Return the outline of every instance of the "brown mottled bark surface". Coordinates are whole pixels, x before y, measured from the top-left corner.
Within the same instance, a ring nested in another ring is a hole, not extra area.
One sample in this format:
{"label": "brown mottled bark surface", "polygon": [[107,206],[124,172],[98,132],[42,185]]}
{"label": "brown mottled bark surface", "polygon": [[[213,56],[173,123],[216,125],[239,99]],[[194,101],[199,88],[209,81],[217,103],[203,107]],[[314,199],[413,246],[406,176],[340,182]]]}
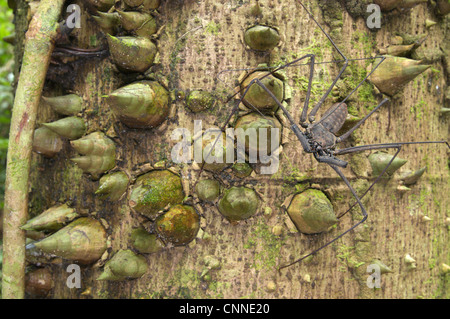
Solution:
{"label": "brown mottled bark surface", "polygon": [[[343,217],[339,225],[326,234],[306,235],[289,232],[287,214],[280,208],[287,197],[306,187],[320,188],[329,196],[337,214],[343,213],[353,201],[350,192],[330,167],[316,162],[312,155],[304,153],[294,135],[285,126],[279,171],[272,176],[253,175],[244,179],[224,177],[227,173],[216,176],[225,186],[244,185],[255,189],[263,199],[258,213],[250,219],[233,224],[225,220],[214,205],[202,204],[197,205],[202,216],[202,231],[209,235],[186,246],[169,248],[146,256],[150,268],[141,279],[121,282],[96,282],[101,270],[88,266],[82,266],[82,289],[69,289],[66,285],[68,263],[46,265],[53,271],[55,286],[49,298],[427,298],[448,298],[448,278],[439,271],[439,264],[449,263],[448,233],[449,191],[448,149],[441,145],[405,146],[399,157],[409,160],[400,170],[413,170],[426,166],[427,170],[421,180],[406,193],[399,193],[397,177],[377,185],[364,199],[369,215],[368,221],[358,229],[319,253],[311,260],[277,272],[276,267],[323,245],[362,218],[358,210]],[[82,96],[86,106],[83,116],[88,123],[88,133],[101,130],[114,140],[118,148],[117,166],[129,173],[139,164],[170,160],[170,151],[176,142],[169,137],[174,128],[185,127],[193,132],[193,120],[202,120],[204,127],[222,124],[234,104],[226,102],[226,96],[231,94],[240,72],[224,72],[219,82],[217,78],[219,71],[254,67],[261,63],[287,62],[308,53],[315,53],[317,62],[330,61],[337,56],[325,37],[296,1],[259,1],[260,13],[254,9],[255,1],[186,1],[168,0],[161,3],[158,19],[162,29],[157,40],[159,59],[153,70],[167,77],[170,90],[187,92],[200,88],[214,94],[216,102],[209,111],[193,114],[181,98],[173,101],[169,119],[158,128],[151,130],[130,130],[115,119],[104,98],[108,93],[133,80],[118,72],[108,58],[85,60],[72,72],[59,78],[69,89],[64,91],[56,84],[47,84],[46,95],[74,92]],[[420,75],[391,100],[391,129],[387,132],[389,107],[383,107],[364,124],[344,146],[401,141],[449,140],[449,118],[438,113],[444,102],[447,72],[443,59],[438,58],[427,71]],[[125,198],[117,202],[100,201],[94,194],[99,182],[92,180],[68,159],[78,154],[68,143],[55,159],[47,159],[35,154],[33,160],[30,193],[32,213],[37,214],[59,202],[71,201],[78,210],[86,210],[109,221],[113,252],[129,246],[127,234],[144,220],[130,211]],[[378,50],[387,47],[397,33],[429,35],[416,52],[438,50],[446,37],[446,19],[435,15],[431,6],[423,3],[404,13],[384,15],[380,31],[374,32],[367,29],[364,18],[352,18],[342,6],[323,1],[308,1],[308,7],[349,58],[373,57]],[[275,26],[282,37],[281,44],[269,54],[257,53],[244,46],[243,31],[256,23]],[[293,96],[287,103],[292,114],[298,122],[304,99],[308,67],[300,66],[285,71]],[[365,177],[372,175],[366,153],[360,156],[342,156],[351,163],[345,173],[359,192],[370,185]],[[77,46],[84,48],[98,47],[105,37],[83,9],[81,29],[75,31]],[[316,65],[313,86],[313,101],[323,93],[339,69],[335,63]],[[347,102],[355,115],[363,116],[380,101],[380,96],[370,97],[371,86],[365,86],[368,95],[357,94]],[[368,276],[367,267],[376,258],[391,268],[393,272],[381,275],[381,289],[369,289],[366,284]],[[354,75],[367,67],[365,61],[352,61],[345,76],[349,85],[355,85]],[[192,165],[183,165],[181,171],[192,192],[196,175]],[[220,260],[220,268],[210,270],[210,278],[201,277],[209,255]],[[42,103],[38,121],[47,123],[58,117]],[[416,261],[416,269],[410,271],[403,259],[409,253]],[[318,114],[323,113],[335,101],[330,97]],[[282,226],[282,235],[275,235],[272,231],[276,225]],[[436,25],[426,29],[425,19],[437,21]],[[324,20],[322,9],[326,9],[328,25]],[[423,215],[432,219],[424,223]]]}

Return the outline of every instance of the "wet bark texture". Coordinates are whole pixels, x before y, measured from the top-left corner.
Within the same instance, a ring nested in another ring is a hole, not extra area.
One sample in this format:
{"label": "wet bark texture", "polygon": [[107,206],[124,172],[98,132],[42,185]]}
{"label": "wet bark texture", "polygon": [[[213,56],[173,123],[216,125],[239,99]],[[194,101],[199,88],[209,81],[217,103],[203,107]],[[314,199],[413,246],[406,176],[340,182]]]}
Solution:
{"label": "wet bark texture", "polygon": [[[224,186],[245,185],[255,189],[262,198],[258,213],[250,219],[236,223],[226,221],[214,205],[201,203],[196,206],[202,216],[202,231],[208,234],[185,246],[168,248],[146,256],[149,267],[143,278],[121,282],[103,282],[95,281],[103,269],[82,265],[82,289],[66,287],[68,262],[47,265],[52,271],[55,283],[49,298],[398,298],[448,298],[448,278],[438,270],[441,263],[449,263],[448,231],[449,183],[448,151],[443,145],[405,146],[399,156],[409,161],[400,170],[427,168],[425,175],[406,193],[398,192],[398,175],[377,185],[364,199],[369,215],[367,222],[308,261],[277,272],[276,267],[318,248],[362,218],[358,209],[342,218],[339,225],[326,234],[308,235],[290,232],[288,216],[281,207],[286,198],[305,188],[320,188],[331,200],[336,214],[341,214],[354,202],[348,189],[330,167],[316,162],[312,155],[304,153],[294,135],[285,127],[283,131],[283,148],[278,172],[271,176],[255,174],[241,180],[226,171],[216,176],[206,173],[201,176],[218,178]],[[45,96],[73,92],[82,96],[86,107],[82,115],[88,124],[88,133],[100,130],[113,139],[117,147],[117,167],[131,174],[139,164],[170,160],[170,151],[176,142],[169,137],[175,128],[184,127],[193,132],[193,120],[203,120],[203,128],[222,125],[233,104],[226,104],[226,96],[232,93],[240,72],[225,72],[220,82],[217,77],[220,71],[254,67],[261,63],[286,62],[309,53],[315,53],[317,62],[340,58],[322,33],[296,1],[259,1],[259,9],[254,1],[188,1],[166,0],[159,7],[158,23],[162,29],[157,40],[159,57],[153,71],[167,77],[169,88],[175,92],[169,119],[158,128],[150,130],[128,129],[115,118],[103,96],[136,79],[117,71],[109,58],[82,60],[73,70],[56,76],[57,82],[47,82]],[[391,125],[388,133],[388,107],[383,107],[355,133],[345,146],[402,141],[449,140],[449,118],[440,115],[448,71],[445,67],[446,58],[438,56],[428,70],[419,76],[390,100]],[[53,160],[34,154],[30,190],[31,214],[38,214],[56,203],[69,201],[79,210],[105,219],[110,225],[112,252],[129,247],[128,237],[132,228],[140,225],[145,219],[131,212],[125,197],[115,203],[101,200],[93,194],[99,185],[68,159],[78,154],[68,143]],[[396,34],[429,35],[415,53],[439,52],[448,33],[448,19],[436,16],[431,5],[421,4],[400,14],[384,14],[379,31],[368,30],[361,12],[352,12],[353,17],[336,1],[308,1],[308,7],[349,58],[370,57],[390,44]],[[243,32],[255,23],[276,27],[281,36],[281,44],[268,54],[251,51],[243,42]],[[304,99],[308,67],[300,66],[286,71],[293,97],[286,103],[297,122]],[[76,46],[83,48],[99,47],[104,41],[104,35],[82,5],[82,28],[74,31]],[[360,194],[368,187],[371,173],[366,154],[342,157],[351,162],[345,173]],[[367,61],[352,61],[341,87],[327,101],[319,113],[323,113],[332,104],[357,84],[357,77],[368,65]],[[207,112],[191,113],[180,93],[200,89],[214,94],[215,103]],[[347,103],[355,115],[363,116],[382,99],[369,86],[364,86],[365,94],[356,94]],[[322,94],[339,70],[337,63],[317,65],[315,69],[313,100]],[[381,276],[381,289],[367,288],[368,267],[376,258],[393,270]],[[192,193],[196,172],[191,165],[180,166],[183,179]],[[38,118],[40,123],[53,121],[59,117],[42,103]],[[219,268],[209,270],[209,276],[201,276],[207,268],[210,255],[220,262]],[[409,253],[416,261],[416,268],[410,271],[403,257]],[[425,19],[437,21],[436,25],[426,29]],[[281,236],[273,232],[274,226],[282,226]],[[432,219],[424,223],[423,215]]]}

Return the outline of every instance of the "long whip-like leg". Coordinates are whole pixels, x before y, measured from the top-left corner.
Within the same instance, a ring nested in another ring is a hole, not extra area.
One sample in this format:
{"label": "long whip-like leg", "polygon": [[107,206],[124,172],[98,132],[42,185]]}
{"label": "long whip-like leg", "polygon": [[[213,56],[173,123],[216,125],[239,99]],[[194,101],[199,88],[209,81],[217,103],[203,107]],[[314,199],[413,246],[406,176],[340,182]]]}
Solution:
{"label": "long whip-like leg", "polygon": [[361,201],[386,172],[400,152],[403,145],[428,144],[446,144],[449,149],[450,149],[449,143],[445,141],[426,141],[424,142],[409,142],[393,143],[377,144],[358,146],[339,150],[335,152],[335,155],[341,155],[358,152],[372,150],[381,149],[396,148],[397,151],[383,170],[365,192],[361,196],[357,196],[354,190],[351,186],[346,178],[342,173],[339,168],[333,165],[330,165],[344,181],[349,188],[356,200],[345,212],[337,217],[340,219],[358,204],[360,206],[363,214],[363,219],[341,234],[329,242],[317,249],[286,265],[279,268],[279,270],[290,266],[301,261],[328,246],[355,228],[366,220],[368,216],[367,212]]}
{"label": "long whip-like leg", "polygon": [[[352,209],[356,204],[360,205],[363,215],[363,219],[344,232],[339,235],[335,238],[319,248],[313,251],[290,263],[279,268],[279,270],[290,266],[301,261],[328,246],[355,228],[366,220],[368,216],[367,212],[361,200],[368,192],[378,181],[381,177],[387,170],[397,156],[401,149],[401,145],[393,144],[387,147],[397,148],[397,152],[374,182],[364,194],[360,198],[358,196],[343,173],[342,173],[338,167],[329,164],[337,173],[345,183],[348,187],[355,198],[356,202],[345,212],[337,217],[340,218]],[[369,145],[378,148],[383,148],[382,145],[386,148],[385,143],[381,145]],[[367,150],[370,148],[365,148],[365,145],[360,147],[363,150]],[[351,152],[350,148],[345,150]]]}
{"label": "long whip-like leg", "polygon": [[379,57],[374,57],[373,59],[381,58],[380,59],[382,60],[380,62],[375,65],[375,66],[365,77],[347,96],[346,98],[332,108],[328,114],[320,119],[318,123],[320,123],[330,116],[330,115],[334,113],[335,110],[339,108],[342,104],[346,102],[349,97],[363,84],[370,76],[379,66],[386,58],[387,57],[381,56]]}
{"label": "long whip-like leg", "polygon": [[323,28],[300,0],[298,2],[304,9],[310,17],[316,24],[322,32],[328,39],[332,45],[344,60],[344,64],[337,76],[332,83],[325,93],[309,114],[309,120],[312,124],[315,120],[315,115],[330,93],[335,85],[342,75],[347,67],[349,62],[347,58],[341,51],[334,42],[331,37],[327,34]]}
{"label": "long whip-like leg", "polygon": [[[342,149],[335,152],[335,155],[341,155],[370,150],[381,149],[397,148],[396,152],[391,160],[382,172],[369,187],[361,196],[360,199],[362,199],[374,186],[378,182],[381,177],[387,170],[399,153],[401,149],[401,146],[405,145],[426,144],[446,144],[449,149],[450,149],[449,143],[445,141],[424,141],[422,142],[408,142],[392,143],[376,144],[359,146]],[[346,214],[358,203],[356,201],[349,209],[338,217],[339,218],[343,217]]]}
{"label": "long whip-like leg", "polygon": [[361,200],[373,186],[381,177],[387,170],[392,163],[395,158],[401,150],[401,145],[392,145],[391,147],[397,147],[397,152],[374,182],[364,194],[360,198],[358,196],[353,188],[350,184],[348,180],[338,167],[328,164],[328,165],[332,167],[345,183],[350,190],[353,196],[355,197],[356,201],[347,211],[337,218],[340,218],[353,208],[358,203],[363,213],[363,219],[330,241],[324,245],[317,249],[286,265],[280,267],[279,270],[290,266],[301,261],[323,249],[342,237],[349,232],[354,229],[361,224],[367,219],[368,215],[366,210],[364,206],[361,201]]}
{"label": "long whip-like leg", "polygon": [[[244,92],[239,100],[235,105],[232,110],[232,111],[224,123],[220,128],[220,132],[224,132],[226,127],[235,113],[236,113],[238,109],[240,104],[245,100],[245,97],[248,92],[253,84],[258,84],[274,99],[276,103],[284,109],[282,105],[278,100],[273,94],[260,80],[268,75],[268,73],[262,77],[253,79],[245,89]],[[217,143],[222,136],[219,133],[212,146],[205,157],[203,159],[194,187],[195,188],[200,176],[204,169],[204,165],[211,154]],[[247,103],[251,108],[264,117],[266,116],[260,112],[261,111],[253,105],[247,101]],[[296,60],[296,62],[302,59],[307,58],[312,56],[310,55],[306,55]]]}
{"label": "long whip-like leg", "polygon": [[384,99],[383,99],[376,108],[375,108],[361,120],[345,133],[342,135],[338,137],[338,141],[336,142],[341,142],[345,140],[358,128],[374,113],[383,105],[390,100],[386,99],[388,98]]}
{"label": "long whip-like leg", "polygon": [[[304,63],[297,63],[305,57],[301,57],[283,65],[277,66],[268,67],[266,68],[272,71],[259,78],[261,80],[268,76],[272,75],[278,71],[292,67],[306,66],[311,64],[310,62]],[[248,71],[246,72],[261,70],[261,67],[255,67],[249,68],[228,69],[220,71],[217,75],[217,79],[224,84],[230,87],[230,89],[235,88],[227,84],[225,80],[220,77],[221,74],[229,72]],[[349,62],[370,60],[381,59],[385,59],[390,58],[385,56],[376,56],[374,57],[355,58],[347,59]],[[328,61],[314,62],[314,65],[341,63],[346,61],[341,59],[342,60],[334,60]],[[241,92],[236,92],[229,96],[226,101],[227,103],[238,94]],[[364,83],[363,79],[357,87],[357,88]],[[353,91],[344,99],[347,100],[353,92]],[[377,68],[378,63],[372,71]],[[367,78],[370,74],[366,76]]]}
{"label": "long whip-like leg", "polygon": [[[253,79],[250,83],[246,88],[241,98],[235,105],[232,110],[232,111],[224,123],[220,128],[220,132],[224,132],[226,127],[235,113],[237,112],[239,106],[242,102],[243,101],[245,96],[249,90],[252,84],[256,82],[257,79]],[[212,146],[208,152],[208,154],[204,157],[202,161],[201,167],[197,175],[197,178],[194,185],[194,190],[204,169],[204,165],[205,165],[207,159],[208,159],[220,138],[222,138],[222,134],[218,134]],[[203,157],[203,153],[202,156]]]}
{"label": "long whip-like leg", "polygon": [[[281,66],[276,67],[271,71],[264,75],[258,79],[260,81],[259,85],[261,85],[267,91],[266,87],[260,82],[265,78],[281,70],[292,66],[304,59],[310,58],[310,62],[306,65],[310,65],[310,69],[308,82],[308,86],[305,98],[305,100],[300,121],[302,123],[306,122],[307,114],[312,88],[312,81],[314,73],[314,67],[316,63],[314,54],[307,54],[288,63]],[[228,101],[239,93],[239,91],[228,98]],[[275,101],[280,102],[274,97],[271,93],[271,96]],[[259,112],[254,106],[250,104],[252,108]],[[247,86],[249,87],[256,82],[251,83]],[[244,100],[242,96],[241,101]],[[250,103],[247,101],[248,105]],[[257,70],[258,68],[254,69]],[[223,71],[218,74],[223,72]],[[245,97],[245,92],[244,95]]]}
{"label": "long whip-like leg", "polygon": [[351,185],[345,176],[338,167],[330,164],[327,164],[333,168],[336,172],[343,180],[357,201],[357,202],[361,208],[363,215],[363,219],[327,243],[319,248],[286,265],[279,267],[279,270],[290,266],[301,261],[306,258],[316,253],[334,242],[342,237],[349,232],[354,229],[362,223],[367,219],[368,215],[365,208],[360,199]]}
{"label": "long whip-like leg", "polygon": [[[315,116],[317,112],[328,96],[331,92],[333,88],[344,72],[348,65],[349,61],[348,59],[340,50],[329,35],[325,31],[322,27],[317,21],[314,17],[300,0],[297,1],[304,9],[307,13],[320,29],[322,32],[328,39],[332,45],[342,57],[344,60],[344,64],[337,76],[332,83],[318,103],[314,106],[313,110],[309,113],[309,120],[312,124],[315,120]],[[335,107],[328,115],[320,120],[319,123],[332,114],[337,109],[361,86],[378,67],[385,59],[385,56],[380,56],[381,60],[351,92],[346,98],[337,105]]]}
{"label": "long whip-like leg", "polygon": [[[289,120],[297,129],[297,131],[300,131],[296,125],[294,120],[285,108],[281,103],[274,95],[260,80],[264,78],[272,73],[272,72],[265,75],[260,78],[253,79],[245,89],[241,97],[234,107],[232,111],[220,129],[223,132],[231,119],[238,109],[239,105],[244,101],[246,95],[253,84],[256,84],[263,88],[276,103],[283,111],[287,115]],[[306,114],[308,107],[309,101],[309,97],[311,93],[311,89],[312,77],[314,69],[314,54],[308,54],[276,69],[278,70],[284,68],[300,61],[307,58],[311,58],[310,65],[311,63],[310,76],[307,94],[303,111]],[[221,135],[218,135],[213,144],[211,148],[206,156],[203,161],[198,176],[203,172],[204,166],[206,160],[210,155],[212,151],[217,143]],[[257,108],[247,101],[247,103],[251,108],[264,117],[266,116]]]}
{"label": "long whip-like leg", "polygon": [[282,104],[266,86],[257,79],[255,79],[257,84],[261,86],[271,97],[277,104],[279,107],[283,112],[290,123],[291,127],[292,130],[297,137],[301,143],[302,146],[305,151],[310,153],[311,151],[310,146],[304,134],[300,129],[295,122],[293,118],[287,110]]}

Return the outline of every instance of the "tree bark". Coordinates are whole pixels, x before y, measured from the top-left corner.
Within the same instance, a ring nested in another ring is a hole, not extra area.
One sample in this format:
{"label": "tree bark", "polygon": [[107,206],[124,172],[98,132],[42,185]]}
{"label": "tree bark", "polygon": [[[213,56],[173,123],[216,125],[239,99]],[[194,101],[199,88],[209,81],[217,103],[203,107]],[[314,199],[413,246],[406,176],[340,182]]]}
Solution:
{"label": "tree bark", "polygon": [[[157,253],[145,255],[149,268],[140,279],[117,282],[95,281],[103,269],[82,265],[81,290],[66,286],[68,261],[44,266],[52,270],[55,285],[48,298],[448,298],[448,277],[440,271],[440,265],[449,263],[448,232],[449,182],[448,151],[443,145],[405,146],[399,156],[409,160],[401,170],[427,168],[425,175],[407,192],[398,191],[398,174],[380,183],[363,199],[369,214],[367,222],[334,244],[318,253],[311,259],[278,272],[276,268],[323,245],[361,219],[361,213],[356,210],[342,218],[339,225],[326,234],[306,235],[291,231],[289,219],[282,206],[288,197],[305,188],[320,188],[331,200],[337,216],[343,213],[354,201],[348,189],[331,168],[316,162],[312,155],[304,153],[294,134],[284,127],[279,171],[271,176],[257,174],[241,179],[233,176],[229,170],[217,175],[204,173],[201,178],[216,178],[226,187],[242,185],[255,189],[262,198],[258,214],[247,220],[232,224],[223,218],[215,205],[200,202],[195,206],[202,217],[201,228],[204,235],[185,246],[167,248]],[[338,57],[328,40],[296,1],[186,1],[169,0],[161,2],[157,17],[160,29],[156,42],[159,54],[151,71],[166,78],[173,97],[169,119],[153,130],[127,129],[113,114],[104,97],[114,90],[140,78],[118,71],[109,58],[88,59],[78,63],[75,70],[57,83],[47,82],[46,96],[73,92],[81,96],[86,107],[82,114],[88,125],[88,132],[103,131],[117,144],[117,167],[133,176],[137,165],[170,160],[170,152],[175,143],[170,137],[174,129],[181,127],[194,131],[194,120],[203,120],[203,128],[222,125],[234,105],[226,102],[241,72],[229,70],[255,67],[262,63],[285,63],[309,53],[316,53],[316,63],[332,61]],[[417,77],[391,99],[390,106],[382,108],[354,133],[344,147],[378,143],[441,140],[449,139],[449,118],[439,114],[447,85],[445,59],[439,56],[431,61],[432,67]],[[33,154],[30,194],[31,214],[38,214],[57,203],[70,201],[75,209],[108,221],[113,252],[131,247],[127,237],[133,228],[150,222],[129,209],[128,195],[116,202],[101,200],[94,193],[99,184],[68,160],[78,154],[68,145],[52,160]],[[308,8],[349,59],[375,56],[379,50],[392,44],[397,33],[429,35],[415,51],[420,57],[431,51],[439,52],[448,30],[448,18],[436,16],[432,6],[423,3],[403,12],[384,14],[380,30],[369,30],[362,12],[349,14],[338,1],[307,1]],[[276,27],[281,37],[280,45],[268,53],[254,52],[244,44],[243,32],[255,23]],[[297,122],[304,102],[308,65],[286,69],[287,82],[292,89],[292,98],[286,103]],[[74,44],[83,49],[100,47],[106,38],[81,2],[82,9],[81,29],[75,31]],[[342,157],[351,163],[344,173],[359,193],[369,186],[371,171],[366,154]],[[368,65],[368,60],[352,61],[339,86],[321,109],[319,115],[347,92],[357,84],[357,77]],[[357,93],[347,103],[355,115],[362,117],[382,99],[370,84]],[[315,65],[312,106],[340,70],[336,62]],[[183,97],[193,90],[203,90],[212,93],[216,103],[206,112],[194,113],[189,110]],[[367,286],[368,268],[377,258],[393,271],[382,275],[380,288],[372,289]],[[192,194],[197,172],[194,165],[179,165],[186,192]],[[37,122],[50,122],[59,117],[42,102]],[[405,262],[406,253],[416,260],[415,270]],[[220,267],[209,269],[209,258],[218,259]],[[439,22],[430,28],[425,27],[426,18]],[[391,126],[387,133],[389,114]]]}

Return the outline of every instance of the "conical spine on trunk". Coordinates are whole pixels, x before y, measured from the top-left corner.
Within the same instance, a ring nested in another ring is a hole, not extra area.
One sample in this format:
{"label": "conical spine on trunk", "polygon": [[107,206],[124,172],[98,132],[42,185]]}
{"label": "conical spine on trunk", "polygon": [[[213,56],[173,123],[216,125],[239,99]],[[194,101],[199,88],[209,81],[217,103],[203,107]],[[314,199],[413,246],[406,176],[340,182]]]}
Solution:
{"label": "conical spine on trunk", "polygon": [[118,200],[126,191],[128,186],[129,180],[127,175],[123,172],[115,172],[102,176],[99,181],[99,187],[96,191],[95,194],[99,196],[100,198],[104,199],[108,199],[112,201]]}
{"label": "conical spine on trunk", "polygon": [[139,176],[134,184],[129,197],[129,206],[135,211],[151,219],[157,217],[159,211],[163,209],[168,205],[174,205],[182,202],[185,196],[183,190],[181,177],[167,170],[153,170],[143,175]]}
{"label": "conical spine on trunk", "polygon": [[138,228],[131,231],[130,237],[130,244],[137,250],[141,253],[147,254],[154,253],[159,251],[165,247],[161,240],[157,238],[157,234],[152,234],[148,232],[142,228]]}
{"label": "conical spine on trunk", "polygon": [[247,219],[253,216],[257,211],[259,207],[259,199],[254,190],[249,188],[243,187],[232,187],[224,191],[224,194],[218,203],[218,208],[220,212],[223,216],[229,220],[233,221],[237,221]]}
{"label": "conical spine on trunk", "polygon": [[[254,107],[263,112],[274,112],[278,109],[278,105],[264,89],[257,83],[253,83],[245,95],[243,103],[251,110],[254,111]],[[261,83],[265,85],[273,94],[279,101],[282,101],[284,97],[284,84],[282,80],[273,75],[268,75],[268,71],[255,71],[249,75],[244,80],[241,85],[241,94],[242,96],[251,81],[257,78],[260,78]]]}
{"label": "conical spine on trunk", "polygon": [[152,128],[161,124],[167,117],[169,113],[169,93],[157,81],[140,81],[128,85],[118,89],[111,93],[108,97],[108,103],[121,122],[127,126],[133,128]]}
{"label": "conical spine on trunk", "polygon": [[132,250],[119,250],[110,260],[106,262],[103,273],[96,280],[105,281],[122,281],[128,279],[135,279],[143,276],[147,270],[148,267],[146,258],[144,256],[138,255],[131,251]]}
{"label": "conical spine on trunk", "polygon": [[419,61],[414,60],[401,57],[387,56],[386,60],[375,70],[369,78],[369,81],[373,83],[382,93],[392,96],[403,88],[403,87],[417,76],[432,66],[430,65],[424,65]]}
{"label": "conical spine on trunk", "polygon": [[[221,171],[225,168],[230,165],[227,161],[227,152],[234,152],[234,142],[231,136],[218,129],[208,130],[204,131],[198,137],[194,137],[194,158],[198,163],[202,163],[204,169],[208,171],[217,172]],[[195,154],[199,154],[199,158],[195,157]],[[227,148],[228,144],[232,147]]]}
{"label": "conical spine on trunk", "polygon": [[178,204],[173,206],[166,212],[158,217],[155,222],[155,228],[158,233],[165,242],[169,242],[176,246],[180,245],[184,245],[192,241],[196,236],[200,228],[200,217],[192,206]]}
{"label": "conical spine on trunk", "polygon": [[437,22],[429,19],[426,19],[425,24],[426,27],[429,28],[432,26],[437,24]]}
{"label": "conical spine on trunk", "polygon": [[115,35],[117,31],[120,24],[120,17],[118,13],[116,12],[109,13],[109,12],[106,13],[98,11],[100,12],[97,12],[97,16],[92,16],[92,17],[97,23],[99,25],[103,32],[108,34]]}
{"label": "conical spine on trunk", "polygon": [[13,33],[11,34],[6,36],[2,38],[3,41],[9,44],[14,45],[15,45],[15,33]]}
{"label": "conical spine on trunk", "polygon": [[402,57],[407,55],[416,45],[414,42],[413,44],[407,45],[392,45],[386,48],[387,49],[382,49],[380,50],[380,54],[385,55],[398,56]]}
{"label": "conical spine on trunk", "polygon": [[426,171],[426,167],[424,167],[415,171],[406,171],[401,174],[399,178],[403,183],[405,185],[412,185],[416,183],[424,173]]}
{"label": "conical spine on trunk", "polygon": [[73,140],[73,139],[77,139],[83,136],[86,132],[86,125],[83,119],[75,116],[70,116],[72,117],[68,117],[49,123],[43,123],[42,125],[63,137]]}
{"label": "conical spine on trunk", "polygon": [[75,94],[70,94],[66,95],[53,97],[41,97],[53,110],[59,114],[63,115],[72,116],[76,115],[83,110],[83,101],[81,97]]}
{"label": "conical spine on trunk", "polygon": [[43,231],[55,231],[61,229],[64,225],[80,216],[74,209],[65,204],[54,206],[48,209],[39,215],[27,221],[28,222],[19,228],[24,230]]}
{"label": "conical spine on trunk", "polygon": [[375,265],[379,266],[380,271],[380,275],[381,274],[393,273],[392,269],[386,265],[381,261],[378,259],[374,259],[371,264],[375,264]]}
{"label": "conical spine on trunk", "polygon": [[154,43],[146,37],[132,37],[128,36],[116,37],[108,34],[107,38],[109,46],[111,57],[116,66],[123,71],[136,72],[142,73],[148,70],[153,63],[155,57],[157,52],[157,49]]}
{"label": "conical spine on trunk", "polygon": [[244,37],[245,42],[248,46],[254,50],[261,51],[269,51],[277,46],[280,40],[280,36],[277,30],[268,26],[256,25],[246,30]]}
{"label": "conical spine on trunk", "polygon": [[84,156],[72,158],[71,161],[75,162],[85,173],[90,173],[94,178],[98,178],[100,174],[112,169],[115,165],[115,160],[116,148],[114,142],[107,138],[103,132],[94,132],[80,139],[71,141],[72,148],[73,146],[77,152],[84,155]]}
{"label": "conical spine on trunk", "polygon": [[[245,151],[251,154],[264,154],[262,153],[270,154],[279,147],[281,139],[281,132],[282,126],[276,117],[268,116],[263,116],[258,113],[254,112],[243,116],[238,119],[235,125],[236,136],[238,141],[245,141]],[[255,130],[257,140],[254,142],[247,133],[250,128]],[[274,145],[272,145],[272,134],[276,134],[273,129],[278,129],[278,140],[274,141]]]}
{"label": "conical spine on trunk", "polygon": [[444,115],[450,113],[450,108],[446,108],[444,107],[442,108],[441,108],[439,112],[440,112],[441,115]]}
{"label": "conical spine on trunk", "polygon": [[186,98],[186,104],[191,111],[194,112],[201,112],[211,108],[213,106],[214,102],[214,97],[209,92],[201,90],[194,90],[190,92],[189,91],[189,95]]}
{"label": "conical spine on trunk", "polygon": [[325,194],[319,190],[315,189],[309,189],[294,196],[287,210],[289,216],[299,231],[303,233],[310,234],[318,233],[326,231],[332,226],[338,222],[338,220],[335,215],[332,204]]}
{"label": "conical spine on trunk", "polygon": [[439,267],[441,274],[445,275],[449,273],[450,273],[450,266],[448,265],[449,264],[441,263]]}
{"label": "conical spine on trunk", "polygon": [[212,202],[213,201],[219,196],[220,192],[220,186],[219,182],[213,179],[205,179],[198,181],[196,184],[195,191],[197,195],[201,200],[206,201]]}
{"label": "conical spine on trunk", "polygon": [[149,37],[157,31],[157,25],[155,20],[153,16],[148,13],[144,13],[136,11],[118,11],[120,18],[121,24],[124,29],[129,32],[133,32],[136,36]]}
{"label": "conical spine on trunk", "polygon": [[[372,167],[372,173],[374,177],[379,176],[392,159],[393,155],[383,152],[374,152],[369,157],[369,161]],[[407,160],[402,159],[397,156],[392,162],[388,169],[387,169],[385,173],[390,176],[397,170],[407,162]]]}
{"label": "conical spine on trunk", "polygon": [[107,236],[105,230],[99,221],[88,217],[81,217],[71,223],[50,236],[38,242],[34,243],[35,247],[46,253],[53,254],[62,258],[79,262],[83,264],[89,264],[94,262],[100,258],[107,248]]}
{"label": "conical spine on trunk", "polygon": [[63,146],[63,141],[59,135],[51,130],[45,127],[40,127],[34,131],[33,144],[32,148],[34,152],[38,153],[50,158],[55,156],[56,154],[60,152]]}

